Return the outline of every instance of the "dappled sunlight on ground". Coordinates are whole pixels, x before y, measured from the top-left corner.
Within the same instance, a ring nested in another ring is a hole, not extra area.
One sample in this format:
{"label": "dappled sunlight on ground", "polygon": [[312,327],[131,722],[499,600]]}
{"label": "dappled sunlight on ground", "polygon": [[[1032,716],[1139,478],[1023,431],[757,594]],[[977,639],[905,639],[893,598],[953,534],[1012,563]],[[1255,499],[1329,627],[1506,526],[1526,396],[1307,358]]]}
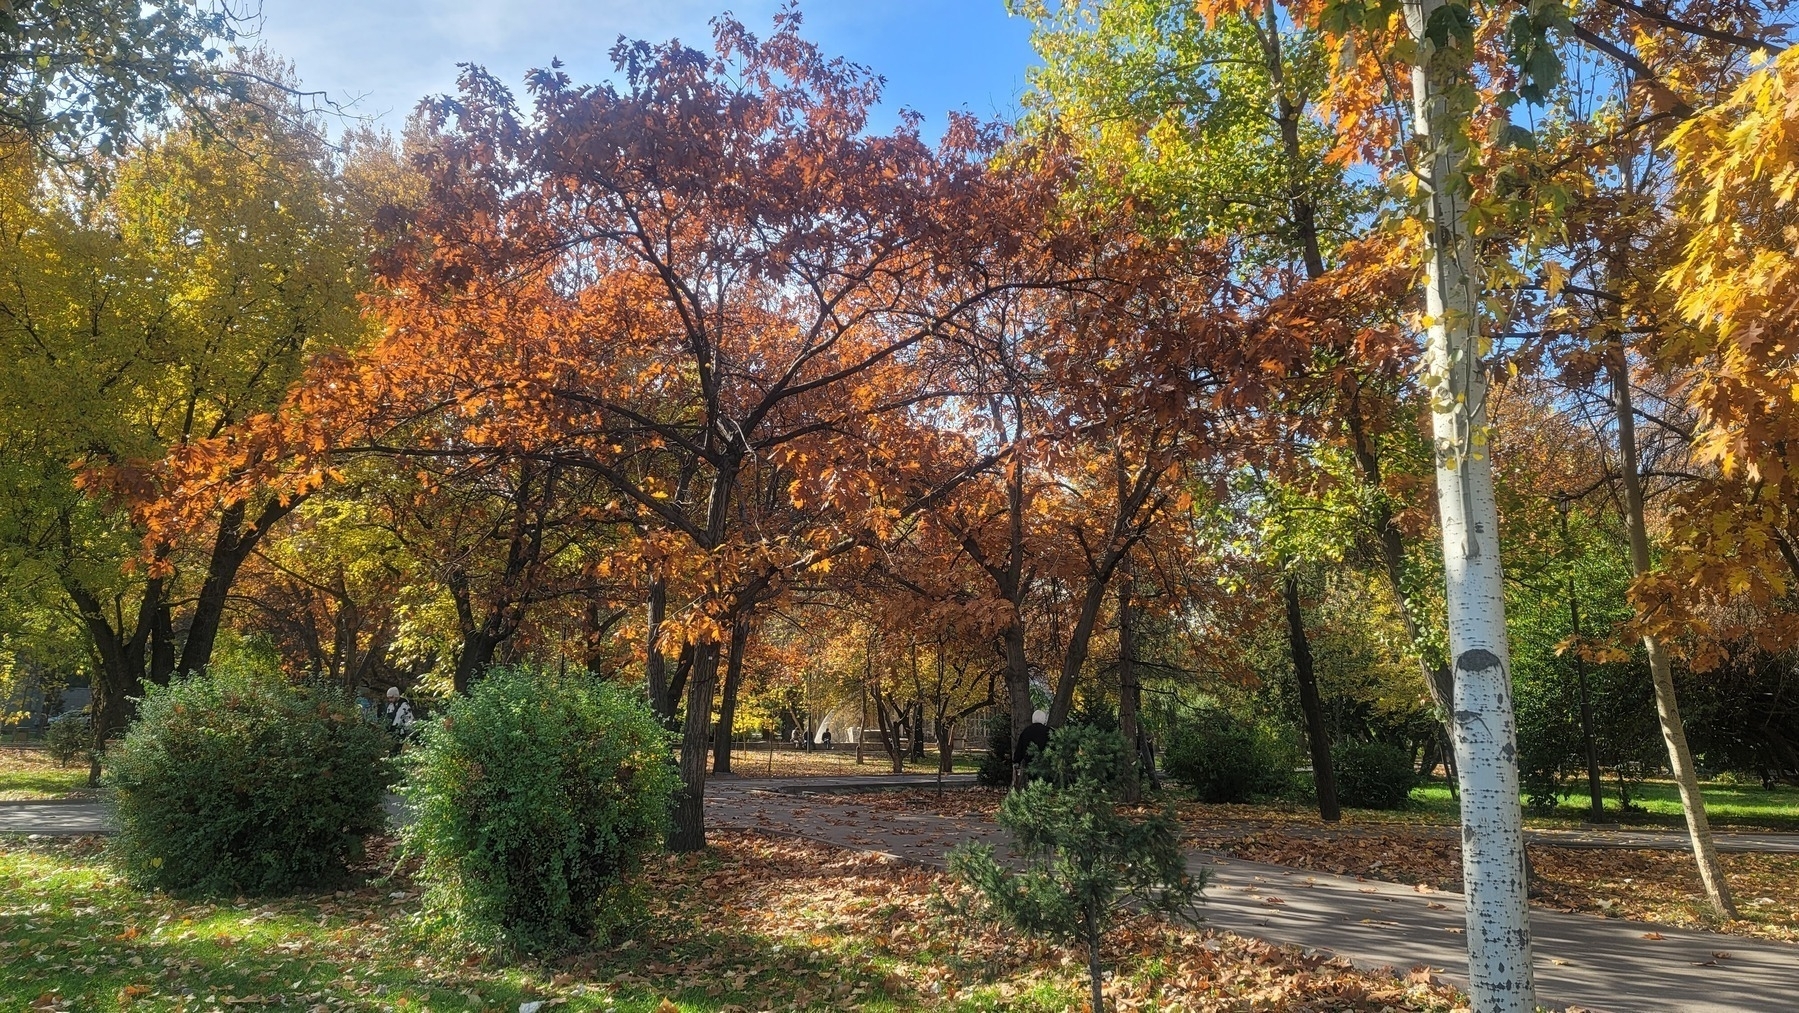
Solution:
{"label": "dappled sunlight on ground", "polygon": [[39,747],[0,747],[0,801],[16,801],[91,796],[88,782],[89,766],[84,758],[65,766],[57,763]]}
{"label": "dappled sunlight on ground", "polygon": [[[939,874],[808,843],[718,832],[708,853],[656,859],[644,882],[645,915],[612,942],[558,960],[508,963],[489,953],[428,942],[418,924],[418,895],[403,875],[385,880],[386,860],[377,852],[354,888],[280,900],[191,901],[133,889],[110,873],[95,839],[0,844],[0,963],[17,970],[0,981],[0,1007],[75,1010],[195,1010],[246,1006],[311,1010],[515,1009],[528,1000],[567,1010],[657,1011],[665,998],[687,1012],[810,1009],[1078,1010],[1084,994],[1084,963],[1073,951],[1026,939],[956,913],[957,888]],[[1128,922],[1108,939],[1109,999],[1122,1010],[1420,1011],[1457,1009],[1457,996],[1421,975],[1414,981],[1355,970],[1280,947],[1144,918]]]}

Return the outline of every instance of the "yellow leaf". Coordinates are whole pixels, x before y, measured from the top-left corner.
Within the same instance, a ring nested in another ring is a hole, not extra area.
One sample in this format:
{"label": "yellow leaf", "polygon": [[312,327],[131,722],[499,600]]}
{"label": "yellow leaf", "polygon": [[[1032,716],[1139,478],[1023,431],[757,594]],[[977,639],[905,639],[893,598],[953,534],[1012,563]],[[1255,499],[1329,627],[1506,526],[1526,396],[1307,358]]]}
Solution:
{"label": "yellow leaf", "polygon": [[1566,285],[1568,278],[1568,269],[1563,265],[1554,261],[1546,261],[1545,266],[1545,291],[1549,298],[1556,298]]}

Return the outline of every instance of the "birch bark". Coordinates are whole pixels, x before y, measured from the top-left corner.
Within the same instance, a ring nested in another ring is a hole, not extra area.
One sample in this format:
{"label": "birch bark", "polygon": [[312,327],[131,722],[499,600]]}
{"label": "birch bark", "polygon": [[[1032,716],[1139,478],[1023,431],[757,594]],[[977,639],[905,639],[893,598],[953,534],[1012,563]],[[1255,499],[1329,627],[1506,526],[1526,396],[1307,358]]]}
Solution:
{"label": "birch bark", "polygon": [[[1479,271],[1468,221],[1458,126],[1470,112],[1453,106],[1450,95],[1465,89],[1467,54],[1457,49],[1442,0],[1405,0],[1404,11],[1418,54],[1413,69],[1414,124],[1426,238],[1427,383],[1431,391],[1454,691],[1450,725],[1461,798],[1463,870],[1471,999],[1480,1013],[1531,1013],[1535,1009],[1524,849],[1496,505],[1487,435],[1486,386],[1477,318]],[[1441,50],[1430,41],[1430,33],[1450,41]]]}

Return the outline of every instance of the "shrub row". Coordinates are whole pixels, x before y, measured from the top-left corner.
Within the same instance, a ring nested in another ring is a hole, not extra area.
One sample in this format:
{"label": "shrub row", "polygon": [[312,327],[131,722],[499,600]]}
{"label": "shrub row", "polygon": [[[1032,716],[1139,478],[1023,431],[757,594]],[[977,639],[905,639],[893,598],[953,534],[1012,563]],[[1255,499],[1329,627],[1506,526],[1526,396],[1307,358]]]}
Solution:
{"label": "shrub row", "polygon": [[[1199,801],[1211,803],[1243,803],[1262,798],[1290,797],[1311,792],[1311,781],[1298,773],[1301,754],[1296,744],[1273,730],[1223,708],[1208,708],[1189,713],[1171,729],[1164,759],[1165,772],[1188,787]],[[1332,757],[1339,803],[1354,808],[1391,809],[1405,807],[1416,781],[1409,753],[1386,743],[1345,740],[1333,744]]]}
{"label": "shrub row", "polygon": [[[402,832],[403,853],[418,857],[429,915],[468,938],[534,952],[556,951],[622,922],[633,908],[625,887],[646,856],[662,844],[675,776],[665,735],[644,706],[623,691],[588,678],[512,670],[494,672],[468,697],[453,702],[404,758],[404,795],[410,818]],[[364,839],[387,823],[384,799],[400,772],[389,758],[390,739],[340,692],[291,684],[272,674],[227,669],[148,691],[124,740],[107,750],[105,780],[121,825],[112,852],[127,877],[141,886],[208,895],[265,894],[332,885],[361,854]]]}

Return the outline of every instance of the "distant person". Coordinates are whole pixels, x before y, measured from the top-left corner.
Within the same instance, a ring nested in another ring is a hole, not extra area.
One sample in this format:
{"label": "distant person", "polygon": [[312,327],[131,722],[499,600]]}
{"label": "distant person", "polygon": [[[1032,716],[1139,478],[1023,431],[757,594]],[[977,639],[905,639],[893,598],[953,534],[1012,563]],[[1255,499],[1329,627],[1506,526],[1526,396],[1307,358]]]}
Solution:
{"label": "distant person", "polygon": [[795,750],[799,750],[803,748],[803,742],[804,738],[802,729],[796,726],[792,733],[792,744]]}
{"label": "distant person", "polygon": [[1031,762],[1048,748],[1050,736],[1047,713],[1040,709],[1033,712],[1030,722],[1020,733],[1013,752],[1014,786],[1021,787],[1028,779],[1028,768]]}
{"label": "distant person", "polygon": [[828,750],[832,749],[832,734],[828,728],[822,732],[821,741],[823,749]]}
{"label": "distant person", "polygon": [[398,753],[401,744],[412,735],[415,723],[415,714],[411,702],[403,695],[398,687],[388,687],[385,703],[381,710],[382,723],[394,740],[394,752]]}

